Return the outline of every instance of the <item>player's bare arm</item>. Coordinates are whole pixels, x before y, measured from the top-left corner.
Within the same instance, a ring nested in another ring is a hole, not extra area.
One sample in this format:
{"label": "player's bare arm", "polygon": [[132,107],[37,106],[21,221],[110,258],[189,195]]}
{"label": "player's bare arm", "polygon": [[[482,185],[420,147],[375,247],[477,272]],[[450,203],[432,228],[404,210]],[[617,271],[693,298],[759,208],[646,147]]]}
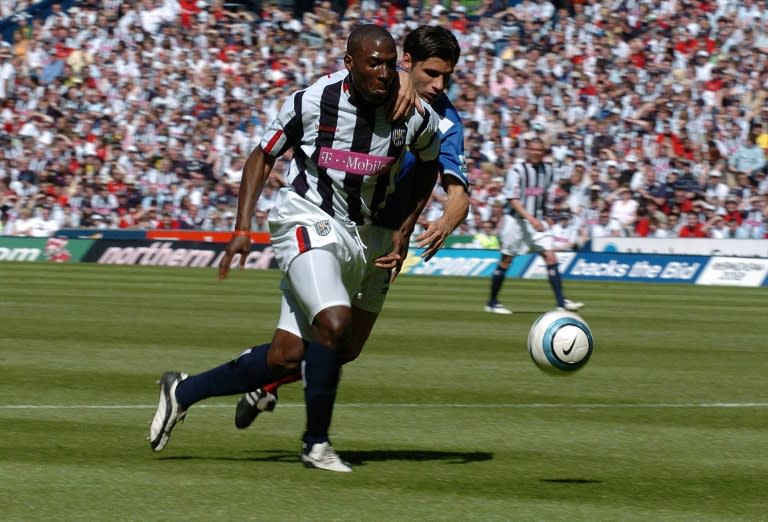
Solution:
{"label": "player's bare arm", "polygon": [[509,200],[510,204],[516,213],[522,217],[531,224],[531,225],[536,231],[540,232],[544,231],[545,228],[541,221],[527,211],[521,202],[521,199],[514,198]]}
{"label": "player's bare arm", "polygon": [[452,176],[444,176],[443,186],[447,196],[442,216],[436,220],[429,223],[426,229],[416,239],[418,247],[425,249],[420,256],[426,261],[430,259],[444,246],[446,238],[467,218],[469,207],[469,198],[467,190],[461,182]]}
{"label": "player's bare arm", "polygon": [[260,146],[252,151],[245,163],[238,198],[238,206],[234,233],[219,264],[218,276],[221,281],[228,276],[232,260],[235,254],[240,254],[239,267],[244,268],[246,259],[250,249],[250,237],[251,219],[258,199],[268,178],[276,159],[264,153]]}
{"label": "player's bare arm", "polygon": [[409,240],[419,217],[428,202],[439,173],[439,164],[437,160],[427,161],[417,160],[414,171],[416,181],[412,189],[408,203],[409,213],[397,230],[393,231],[393,248],[390,253],[375,260],[376,267],[392,270],[391,280],[394,281],[399,273],[406,256]]}

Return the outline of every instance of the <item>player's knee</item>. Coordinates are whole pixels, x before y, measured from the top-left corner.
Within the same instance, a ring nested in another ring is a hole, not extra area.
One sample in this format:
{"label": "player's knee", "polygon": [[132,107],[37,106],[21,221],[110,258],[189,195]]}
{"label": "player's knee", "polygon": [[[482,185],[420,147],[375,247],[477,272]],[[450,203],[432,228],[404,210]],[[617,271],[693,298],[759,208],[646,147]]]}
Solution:
{"label": "player's knee", "polygon": [[284,335],[276,334],[273,338],[269,351],[267,353],[267,363],[270,370],[276,377],[280,377],[298,372],[300,369],[305,350],[305,344],[302,338],[286,333]]}
{"label": "player's knee", "polygon": [[346,342],[342,343],[341,354],[341,365],[346,364],[355,360],[356,360],[362,351],[363,347],[364,341],[356,339],[349,339],[345,337]]}
{"label": "player's knee", "polygon": [[349,327],[351,323],[351,308],[343,306],[335,306],[323,310],[315,316],[313,323],[313,331],[315,339],[322,344],[332,348],[336,348],[343,334]]}

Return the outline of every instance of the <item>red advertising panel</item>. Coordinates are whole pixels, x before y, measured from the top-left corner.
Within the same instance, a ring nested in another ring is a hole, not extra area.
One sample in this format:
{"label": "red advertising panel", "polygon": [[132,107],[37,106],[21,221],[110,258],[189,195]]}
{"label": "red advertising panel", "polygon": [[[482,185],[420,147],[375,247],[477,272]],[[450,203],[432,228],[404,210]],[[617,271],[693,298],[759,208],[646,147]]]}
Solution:
{"label": "red advertising panel", "polygon": [[[201,242],[228,243],[232,236],[232,231],[213,231],[191,230],[169,229],[167,230],[147,230],[146,235],[147,239],[154,240],[177,240]],[[251,232],[252,243],[266,245],[270,244],[270,236],[268,232]]]}

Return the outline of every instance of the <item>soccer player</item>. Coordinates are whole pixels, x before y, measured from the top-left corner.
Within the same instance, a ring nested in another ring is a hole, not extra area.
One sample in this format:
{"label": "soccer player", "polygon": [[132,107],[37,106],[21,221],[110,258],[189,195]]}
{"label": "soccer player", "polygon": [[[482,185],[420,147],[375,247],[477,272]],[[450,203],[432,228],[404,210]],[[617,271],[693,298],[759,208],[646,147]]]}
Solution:
{"label": "soccer player", "polygon": [[544,143],[539,137],[527,141],[525,161],[515,163],[508,171],[503,195],[508,199],[509,211],[505,214],[501,237],[500,260],[491,278],[490,297],[485,307],[485,311],[500,314],[508,314],[512,312],[497,300],[508,269],[514,256],[524,254],[530,251],[537,252],[543,257],[547,267],[547,275],[559,309],[575,311],[581,308],[583,304],[566,299],[563,293],[557,258],[553,250],[553,238],[551,232],[544,219],[548,190],[552,184],[553,176],[552,167],[542,161],[544,150]]}
{"label": "soccer player", "polygon": [[[444,243],[446,237],[465,220],[469,207],[468,180],[464,167],[463,126],[460,117],[445,93],[460,55],[460,47],[454,35],[447,29],[437,26],[420,26],[409,33],[404,40],[402,64],[419,96],[427,101],[440,117],[440,159],[441,181],[447,197],[443,215],[427,227],[416,239],[417,245],[426,248],[422,255],[426,259],[431,258]],[[342,338],[342,364],[353,361],[361,352],[383,307],[386,293],[373,293],[353,303],[351,328]],[[403,216],[402,198],[412,190],[412,183],[419,174],[413,170],[415,157],[408,152],[394,195],[387,201],[387,206],[376,214],[376,222],[387,235],[386,228],[398,229],[404,223],[414,223],[423,208],[416,208],[407,216]],[[261,411],[272,411],[277,403],[277,387],[300,379],[302,375],[299,372],[251,392],[241,398],[236,407],[235,424],[240,429],[247,428]],[[425,194],[419,194],[419,200],[426,202]],[[300,358],[301,353],[291,355]]]}
{"label": "soccer player", "polygon": [[[166,372],[160,379],[160,400],[150,427],[150,445],[155,452],[164,449],[174,426],[184,418],[189,407],[203,398],[247,392],[303,369],[307,421],[300,460],[308,467],[341,472],[353,471],[335,452],[328,435],[340,374],[339,338],[351,328],[353,300],[360,289],[377,282],[380,293],[388,283],[388,273],[401,263],[404,235],[400,229],[381,235],[372,226],[374,215],[394,189],[396,176],[400,171],[407,146],[416,157],[417,194],[427,192],[420,184],[430,188],[437,178],[438,132],[439,118],[429,105],[422,103],[423,113],[412,108],[404,121],[390,121],[388,107],[397,89],[397,49],[392,35],[377,25],[360,25],[351,32],[344,61],[347,74],[337,81],[320,81],[289,96],[244,166],[234,233],[219,267],[219,278],[226,278],[235,254],[240,254],[241,269],[250,248],[250,226],[255,204],[277,158],[290,150],[293,154],[285,177],[289,185],[280,190],[269,220],[273,249],[283,276],[280,320],[270,343],[248,349],[235,360],[192,377],[180,372]],[[426,204],[413,198],[403,202],[412,209]],[[303,359],[286,358],[285,353],[303,352]]]}

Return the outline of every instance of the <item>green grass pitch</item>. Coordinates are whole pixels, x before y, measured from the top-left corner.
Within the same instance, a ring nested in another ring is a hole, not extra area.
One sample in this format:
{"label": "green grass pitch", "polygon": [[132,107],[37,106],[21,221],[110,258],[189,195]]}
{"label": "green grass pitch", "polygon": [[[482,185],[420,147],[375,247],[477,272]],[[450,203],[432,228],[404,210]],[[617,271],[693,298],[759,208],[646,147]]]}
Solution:
{"label": "green grass pitch", "polygon": [[511,317],[483,313],[488,280],[402,276],[393,286],[385,310],[361,358],[344,369],[332,430],[335,448],[356,467],[351,475],[303,469],[297,458],[305,415],[300,384],[282,388],[279,407],[242,432],[233,426],[234,397],[212,399],[192,407],[163,453],[152,454],[144,437],[157,400],[156,378],[169,368],[196,373],[233,358],[246,347],[269,341],[278,313],[277,271],[235,271],[227,282],[217,282],[214,270],[0,263],[0,520],[265,520],[348,521],[667,520],[768,520],[768,344],[765,337],[767,289],[564,282],[568,295],[587,303],[582,314],[593,330],[596,351],[586,368],[565,378],[543,374],[529,359],[525,345],[529,325],[553,303],[547,282],[508,280],[502,301],[516,312]]}

